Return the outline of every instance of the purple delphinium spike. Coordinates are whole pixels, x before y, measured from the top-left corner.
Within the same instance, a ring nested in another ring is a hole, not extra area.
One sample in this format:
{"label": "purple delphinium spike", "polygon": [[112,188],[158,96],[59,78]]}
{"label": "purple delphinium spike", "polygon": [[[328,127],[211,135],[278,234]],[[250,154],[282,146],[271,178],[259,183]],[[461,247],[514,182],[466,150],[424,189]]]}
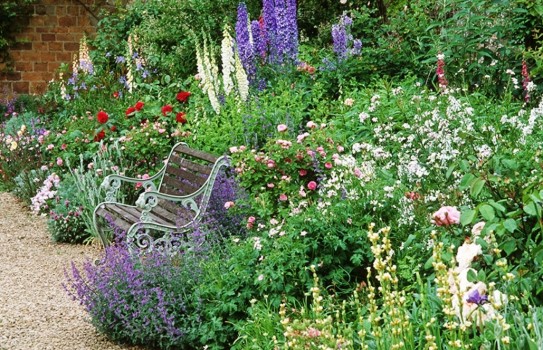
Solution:
{"label": "purple delphinium spike", "polygon": [[246,5],[244,3],[240,3],[238,7],[236,27],[236,40],[238,52],[239,56],[244,68],[245,69],[250,80],[254,77],[255,73],[255,68],[253,46],[250,39],[249,28],[249,19]]}
{"label": "purple delphinium spike", "polygon": [[275,63],[276,59],[276,41],[277,25],[277,21],[275,13],[275,9],[274,0],[263,0],[263,32],[268,52],[268,58],[270,63]]}
{"label": "purple delphinium spike", "polygon": [[362,47],[362,42],[360,39],[357,39],[353,40],[353,46],[351,50],[351,54],[354,55],[360,55]]}
{"label": "purple delphinium spike", "polygon": [[332,25],[333,49],[337,56],[339,61],[344,61],[347,57],[347,35],[345,26],[341,23]]}
{"label": "purple delphinium spike", "polygon": [[266,55],[266,44],[260,22],[256,20],[251,22],[251,29],[253,40],[253,47],[255,56],[259,55],[261,59],[265,59]]}
{"label": "purple delphinium spike", "polygon": [[297,13],[297,9],[296,0],[287,0],[287,18],[289,31],[288,50],[288,55],[290,59],[294,62],[296,61],[298,52],[298,36]]}
{"label": "purple delphinium spike", "polygon": [[285,59],[288,55],[289,47],[290,31],[286,5],[284,0],[275,0],[275,15],[277,22],[276,42],[277,54],[277,63],[279,64],[283,63]]}

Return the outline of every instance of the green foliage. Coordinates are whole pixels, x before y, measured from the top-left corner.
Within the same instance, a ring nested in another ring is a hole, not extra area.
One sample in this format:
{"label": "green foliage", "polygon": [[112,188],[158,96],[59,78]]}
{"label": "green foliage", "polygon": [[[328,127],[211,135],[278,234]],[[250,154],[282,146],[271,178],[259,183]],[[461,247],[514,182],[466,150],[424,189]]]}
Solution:
{"label": "green foliage", "polygon": [[79,190],[74,183],[69,179],[65,179],[59,186],[55,197],[49,205],[49,210],[48,229],[53,241],[65,243],[82,243],[88,238],[88,234],[85,229],[85,223],[82,216],[83,207],[78,205],[76,201]]}
{"label": "green foliage", "polygon": [[8,57],[8,49],[14,42],[14,34],[23,27],[28,20],[25,16],[31,15],[30,14],[32,7],[31,5],[37,1],[34,0],[12,0],[8,1],[3,1],[0,4],[0,17],[2,20],[0,23],[0,61],[5,61]]}

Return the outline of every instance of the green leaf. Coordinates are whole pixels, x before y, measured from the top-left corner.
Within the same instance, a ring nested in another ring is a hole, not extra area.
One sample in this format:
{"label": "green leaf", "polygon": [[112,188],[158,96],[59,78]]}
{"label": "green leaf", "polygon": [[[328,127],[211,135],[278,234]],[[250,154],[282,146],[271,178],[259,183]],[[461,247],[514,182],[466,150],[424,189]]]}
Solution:
{"label": "green leaf", "polygon": [[493,207],[487,204],[484,204],[480,206],[479,210],[484,219],[488,221],[492,221],[495,217],[495,212]]}
{"label": "green leaf", "polygon": [[484,270],[480,270],[477,274],[477,280],[480,281],[485,282],[486,278],[486,274]]}
{"label": "green leaf", "polygon": [[459,186],[461,190],[466,189],[469,185],[474,178],[475,180],[475,176],[473,174],[469,173],[467,173],[467,174],[463,176],[460,182]]}
{"label": "green leaf", "polygon": [[434,261],[433,257],[431,257],[425,262],[424,267],[425,269],[429,269],[431,268]]}
{"label": "green leaf", "polygon": [[465,226],[471,224],[474,220],[477,212],[475,211],[477,210],[470,209],[469,210],[463,211],[462,212],[460,217],[460,221],[463,226]]}
{"label": "green leaf", "polygon": [[516,230],[517,226],[517,224],[515,220],[510,218],[503,222],[504,228],[511,233],[512,233]]}
{"label": "green leaf", "polygon": [[469,269],[467,275],[467,280],[470,282],[475,282],[477,280],[477,276],[475,270],[471,269]]}
{"label": "green leaf", "polygon": [[513,170],[514,170],[518,169],[518,165],[517,161],[508,159],[503,159],[502,162],[506,168]]}
{"label": "green leaf", "polygon": [[537,211],[536,206],[534,202],[531,202],[529,203],[523,207],[524,211],[528,214],[533,216],[537,216]]}
{"label": "green leaf", "polygon": [[514,239],[510,239],[501,244],[500,248],[504,250],[505,251],[507,255],[509,255],[516,250],[516,242]]}
{"label": "green leaf", "polygon": [[505,213],[506,209],[504,206],[497,202],[491,200],[491,201],[487,202],[498,211],[503,213],[504,211]]}
{"label": "green leaf", "polygon": [[472,197],[477,197],[481,192],[486,182],[486,181],[480,178],[477,178],[476,180],[471,183],[470,189],[470,193]]}

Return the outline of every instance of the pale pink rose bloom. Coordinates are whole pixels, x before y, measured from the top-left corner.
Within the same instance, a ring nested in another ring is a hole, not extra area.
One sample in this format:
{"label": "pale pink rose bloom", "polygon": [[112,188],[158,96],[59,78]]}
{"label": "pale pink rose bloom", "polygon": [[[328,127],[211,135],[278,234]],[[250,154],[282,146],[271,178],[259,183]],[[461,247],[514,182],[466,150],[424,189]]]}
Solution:
{"label": "pale pink rose bloom", "polygon": [[142,178],[144,180],[146,180],[150,178],[149,173],[148,175],[147,173],[143,175]]}
{"label": "pale pink rose bloom", "polygon": [[49,144],[47,147],[47,150],[51,150],[55,147],[54,146],[53,144]]}
{"label": "pale pink rose bloom", "polygon": [[317,124],[312,121],[308,121],[310,122],[307,122],[306,127],[310,129],[314,129],[317,128]]}
{"label": "pale pink rose bloom", "polygon": [[58,166],[62,166],[63,164],[63,160],[61,158],[57,158],[56,163]]}
{"label": "pale pink rose bloom", "polygon": [[278,132],[283,132],[287,131],[288,127],[284,124],[279,124],[277,127]]}
{"label": "pale pink rose bloom", "polygon": [[237,153],[238,151],[238,147],[237,147],[233,146],[235,147],[230,147],[229,150],[231,153]]}
{"label": "pale pink rose bloom", "polygon": [[245,151],[247,149],[246,146],[243,145],[239,147],[240,152],[241,151]]}
{"label": "pale pink rose bloom", "polygon": [[362,175],[362,173],[360,169],[356,167],[354,170],[354,175],[358,178],[360,178]]}
{"label": "pale pink rose bloom", "polygon": [[283,193],[284,194],[280,194],[279,199],[281,201],[287,201],[288,199],[287,195]]}
{"label": "pale pink rose bloom", "polygon": [[307,336],[310,338],[316,338],[320,336],[321,334],[321,332],[317,329],[310,327],[307,331]]}
{"label": "pale pink rose bloom", "polygon": [[314,157],[315,153],[315,152],[311,150],[307,150],[307,154],[311,157]]}
{"label": "pale pink rose bloom", "polygon": [[273,160],[268,160],[267,163],[267,167],[270,168],[274,168],[275,166],[275,161]]}
{"label": "pale pink rose bloom", "polygon": [[483,221],[480,222],[474,225],[471,231],[474,237],[475,236],[479,236],[484,228],[485,224],[485,222]]}
{"label": "pale pink rose bloom", "polygon": [[235,206],[235,203],[233,201],[229,201],[224,204],[224,208],[228,210],[229,209]]}
{"label": "pale pink rose bloom", "polygon": [[354,99],[350,98],[346,98],[348,99],[345,99],[344,104],[347,106],[351,107],[354,103]]}
{"label": "pale pink rose bloom", "polygon": [[305,134],[301,134],[297,136],[297,143],[302,143],[307,136],[308,138],[309,134],[307,133],[303,133]]}
{"label": "pale pink rose bloom", "polygon": [[340,154],[341,153],[344,151],[344,147],[340,145],[337,146],[337,150]]}
{"label": "pale pink rose bloom", "polygon": [[324,148],[322,146],[318,146],[320,147],[317,147],[316,151],[320,153],[320,152],[324,152]]}
{"label": "pale pink rose bloom", "polygon": [[307,186],[309,190],[313,190],[312,191],[316,189],[317,187],[317,183],[314,181],[310,181]]}
{"label": "pale pink rose bloom", "polygon": [[434,223],[438,226],[448,226],[460,223],[460,213],[456,207],[445,206],[436,211],[432,216]]}
{"label": "pale pink rose bloom", "polygon": [[273,188],[276,186],[272,183],[268,183],[267,186],[269,188]]}
{"label": "pale pink rose bloom", "polygon": [[305,198],[307,194],[306,193],[303,186],[302,185],[299,191],[299,195],[304,198]]}
{"label": "pale pink rose bloom", "polygon": [[92,170],[94,167],[94,163],[92,162],[88,164],[87,168],[90,170]]}
{"label": "pale pink rose bloom", "polygon": [[249,229],[252,229],[256,220],[256,218],[252,216],[247,219],[247,223],[246,227]]}

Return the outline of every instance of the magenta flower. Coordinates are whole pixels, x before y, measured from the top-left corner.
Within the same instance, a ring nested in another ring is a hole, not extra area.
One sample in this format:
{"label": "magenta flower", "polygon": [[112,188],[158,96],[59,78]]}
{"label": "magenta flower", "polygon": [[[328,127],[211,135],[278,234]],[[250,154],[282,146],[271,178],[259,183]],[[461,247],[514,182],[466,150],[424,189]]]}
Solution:
{"label": "magenta flower", "polygon": [[312,191],[316,190],[317,186],[317,183],[314,181],[310,181],[307,186],[309,190],[313,190]]}

